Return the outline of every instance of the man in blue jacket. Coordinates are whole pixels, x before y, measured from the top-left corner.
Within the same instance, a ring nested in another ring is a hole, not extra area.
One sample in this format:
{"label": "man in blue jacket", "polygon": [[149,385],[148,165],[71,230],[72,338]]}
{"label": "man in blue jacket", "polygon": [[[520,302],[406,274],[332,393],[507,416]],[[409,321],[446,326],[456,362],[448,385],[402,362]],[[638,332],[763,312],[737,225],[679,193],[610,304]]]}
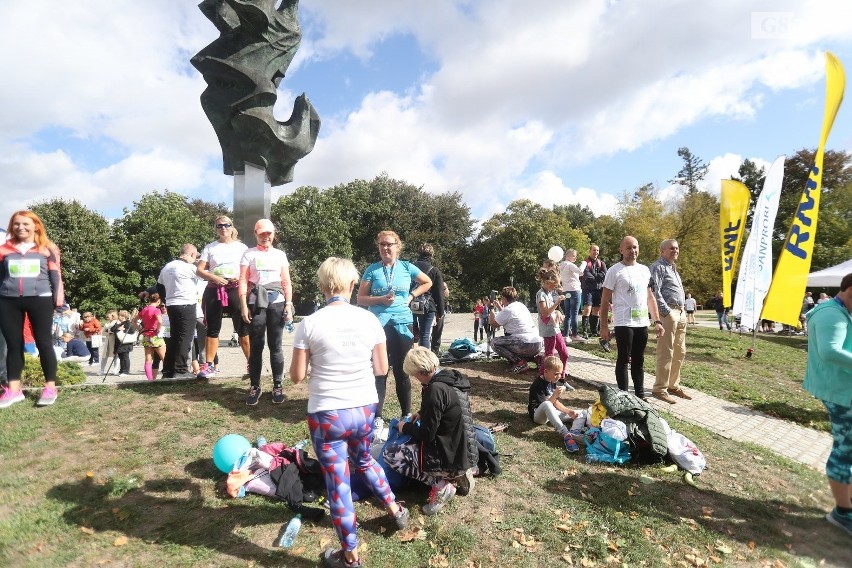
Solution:
{"label": "man in blue jacket", "polygon": [[808,342],[808,360],[803,388],[822,401],[828,410],[834,443],[826,465],[826,472],[831,490],[837,505],[826,517],[829,522],[841,528],[852,537],[852,315],[852,272],[842,279],[839,293],[831,300],[817,306],[807,314]]}

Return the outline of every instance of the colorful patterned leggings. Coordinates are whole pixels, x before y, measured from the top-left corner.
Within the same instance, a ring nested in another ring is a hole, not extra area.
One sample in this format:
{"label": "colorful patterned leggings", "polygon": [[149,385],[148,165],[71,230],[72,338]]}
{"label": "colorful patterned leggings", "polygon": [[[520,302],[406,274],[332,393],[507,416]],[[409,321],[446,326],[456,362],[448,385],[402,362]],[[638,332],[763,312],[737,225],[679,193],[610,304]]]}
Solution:
{"label": "colorful patterned leggings", "polygon": [[829,479],[842,484],[852,484],[852,407],[840,405],[823,401],[829,413],[833,442],[833,446],[826,465],[826,474]]}
{"label": "colorful patterned leggings", "polygon": [[363,474],[375,496],[379,498],[386,508],[396,501],[389,485],[384,471],[372,457],[369,451],[373,433],[373,426],[376,404],[361,407],[309,413],[307,418],[312,442],[325,480],[333,525],[344,549],[350,552],[357,547],[356,526],[356,517],[352,499],[350,477],[350,461],[357,470]]}

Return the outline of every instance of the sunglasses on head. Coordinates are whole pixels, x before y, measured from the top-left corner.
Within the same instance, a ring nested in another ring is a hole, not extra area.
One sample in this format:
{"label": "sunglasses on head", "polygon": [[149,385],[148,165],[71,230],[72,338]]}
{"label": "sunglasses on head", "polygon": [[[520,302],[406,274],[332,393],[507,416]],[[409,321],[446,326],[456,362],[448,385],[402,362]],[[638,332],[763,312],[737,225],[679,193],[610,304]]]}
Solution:
{"label": "sunglasses on head", "polygon": [[229,228],[233,225],[229,223],[218,223],[215,225],[217,229],[224,229]]}

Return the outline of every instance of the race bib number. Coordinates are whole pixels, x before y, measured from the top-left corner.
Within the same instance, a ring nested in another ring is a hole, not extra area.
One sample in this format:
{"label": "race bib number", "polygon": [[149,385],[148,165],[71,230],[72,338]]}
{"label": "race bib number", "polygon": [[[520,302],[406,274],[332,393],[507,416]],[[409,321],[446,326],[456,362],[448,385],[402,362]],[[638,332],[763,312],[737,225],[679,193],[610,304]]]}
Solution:
{"label": "race bib number", "polygon": [[263,257],[257,257],[255,260],[255,266],[256,270],[260,272],[273,271],[278,271],[280,268],[277,262]]}
{"label": "race bib number", "polygon": [[630,314],[631,320],[638,321],[644,319],[648,317],[648,312],[647,308],[632,307]]}
{"label": "race bib number", "polygon": [[16,278],[34,278],[38,276],[40,272],[40,259],[8,259],[8,264],[10,276]]}
{"label": "race bib number", "polygon": [[[233,264],[229,263],[227,264],[217,265],[213,270],[213,274],[220,277],[228,279],[234,279],[238,278],[239,274],[239,267]],[[260,270],[260,262],[257,262],[258,270]]]}

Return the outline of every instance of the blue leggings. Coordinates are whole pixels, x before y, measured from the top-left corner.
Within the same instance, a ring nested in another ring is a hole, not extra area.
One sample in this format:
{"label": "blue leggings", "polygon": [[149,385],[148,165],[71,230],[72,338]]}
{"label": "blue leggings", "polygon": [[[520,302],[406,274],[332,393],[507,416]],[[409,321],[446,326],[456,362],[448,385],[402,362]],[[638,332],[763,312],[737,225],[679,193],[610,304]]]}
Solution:
{"label": "blue leggings", "polygon": [[307,418],[313,447],[320,463],[326,485],[332,521],[343,548],[347,551],[353,551],[357,547],[356,518],[351,492],[350,461],[356,469],[363,474],[375,496],[379,498],[386,508],[396,501],[382,467],[378,465],[369,452],[372,438],[376,404],[361,407],[309,413]]}
{"label": "blue leggings", "polygon": [[826,465],[826,474],[829,479],[844,484],[852,484],[852,407],[845,406],[823,401],[829,413],[833,442],[833,446]]}

